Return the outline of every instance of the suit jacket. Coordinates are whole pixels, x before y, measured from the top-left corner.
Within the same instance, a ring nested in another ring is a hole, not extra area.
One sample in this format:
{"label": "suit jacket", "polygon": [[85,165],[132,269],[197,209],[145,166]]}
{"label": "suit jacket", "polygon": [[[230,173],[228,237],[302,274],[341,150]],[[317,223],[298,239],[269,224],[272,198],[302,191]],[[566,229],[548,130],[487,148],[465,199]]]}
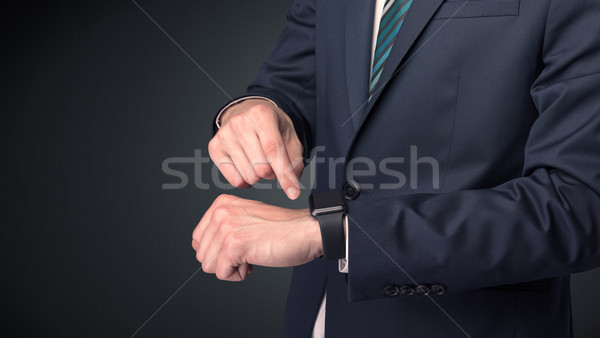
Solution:
{"label": "suit jacket", "polygon": [[[284,337],[309,337],[322,296],[327,291],[326,336],[333,337],[566,337],[571,336],[569,274],[599,266],[600,258],[600,0],[414,0],[383,70],[377,93],[367,102],[374,7],[374,0],[297,0],[291,7],[284,32],[246,95],[261,95],[272,99],[292,118],[307,155],[318,146],[316,190],[341,189],[346,181],[355,181],[361,188],[359,196],[347,202],[349,221],[349,274],[338,273],[337,262],[317,260],[294,269],[284,326]],[[407,292],[418,286],[444,285],[445,293],[422,295]],[[353,177],[348,177],[347,167],[355,169]],[[329,158],[342,161],[333,166]]]}

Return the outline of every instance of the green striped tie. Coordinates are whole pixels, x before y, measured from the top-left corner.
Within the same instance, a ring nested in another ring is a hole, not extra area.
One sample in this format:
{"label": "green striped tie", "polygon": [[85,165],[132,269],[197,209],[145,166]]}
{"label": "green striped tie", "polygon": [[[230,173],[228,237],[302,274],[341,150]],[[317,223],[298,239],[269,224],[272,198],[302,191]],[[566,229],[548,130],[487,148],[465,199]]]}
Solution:
{"label": "green striped tie", "polygon": [[369,90],[369,101],[377,88],[377,84],[381,76],[385,62],[389,55],[398,32],[401,27],[407,12],[413,0],[386,0],[381,18],[374,57]]}

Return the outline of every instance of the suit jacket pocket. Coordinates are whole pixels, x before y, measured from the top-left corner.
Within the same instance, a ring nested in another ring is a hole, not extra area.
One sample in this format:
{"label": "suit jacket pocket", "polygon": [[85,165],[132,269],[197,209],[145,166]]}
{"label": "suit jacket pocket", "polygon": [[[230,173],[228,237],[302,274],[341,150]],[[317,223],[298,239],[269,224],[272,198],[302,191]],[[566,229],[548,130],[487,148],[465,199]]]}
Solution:
{"label": "suit jacket pocket", "polygon": [[517,16],[519,13],[519,6],[520,0],[448,0],[443,2],[432,19],[468,18],[483,17],[512,16]]}

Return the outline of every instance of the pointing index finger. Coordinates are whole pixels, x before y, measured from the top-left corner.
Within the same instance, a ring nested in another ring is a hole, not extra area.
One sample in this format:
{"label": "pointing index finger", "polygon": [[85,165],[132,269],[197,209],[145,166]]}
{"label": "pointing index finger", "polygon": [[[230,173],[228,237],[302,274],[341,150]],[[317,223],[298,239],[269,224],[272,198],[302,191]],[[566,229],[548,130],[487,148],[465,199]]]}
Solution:
{"label": "pointing index finger", "polygon": [[274,133],[269,133],[267,130],[266,135],[258,135],[265,155],[280,184],[284,190],[289,199],[296,199],[300,193],[300,183],[294,169],[288,153],[282,138],[278,131]]}

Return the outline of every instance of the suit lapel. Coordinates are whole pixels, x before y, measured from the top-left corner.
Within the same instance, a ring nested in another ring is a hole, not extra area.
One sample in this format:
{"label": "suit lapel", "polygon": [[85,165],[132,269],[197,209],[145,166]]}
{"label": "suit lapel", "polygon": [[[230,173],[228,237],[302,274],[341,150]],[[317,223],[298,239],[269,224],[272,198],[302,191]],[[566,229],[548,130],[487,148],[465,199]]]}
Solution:
{"label": "suit lapel", "polygon": [[378,85],[380,88],[373,96],[368,106],[367,115],[383,91],[381,87],[385,87],[390,80],[395,74],[409,50],[441,4],[444,0],[414,0],[410,7],[400,30],[397,36],[383,70]]}
{"label": "suit lapel", "polygon": [[369,71],[371,59],[371,50],[373,27],[373,21],[375,5],[375,0],[346,0],[347,9],[345,36],[345,54],[347,87],[350,110],[345,124],[351,121],[355,130],[357,130],[367,111],[367,105],[369,78],[370,76]]}

